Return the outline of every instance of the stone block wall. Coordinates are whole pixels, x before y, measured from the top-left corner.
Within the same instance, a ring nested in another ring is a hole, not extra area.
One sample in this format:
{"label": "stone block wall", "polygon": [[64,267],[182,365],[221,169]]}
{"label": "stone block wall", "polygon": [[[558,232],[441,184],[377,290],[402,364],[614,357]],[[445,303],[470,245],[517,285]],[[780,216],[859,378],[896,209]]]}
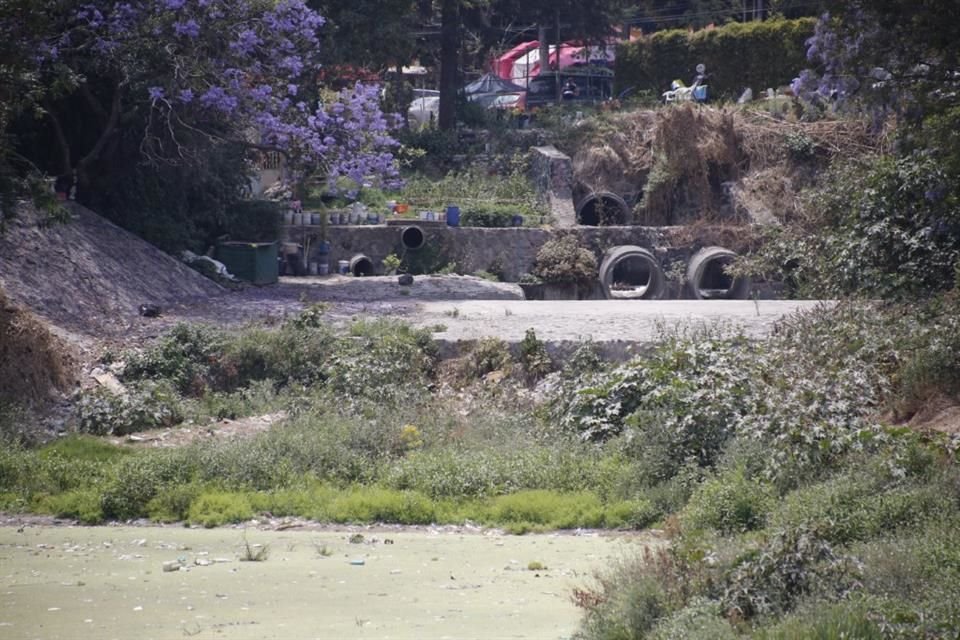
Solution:
{"label": "stone block wall", "polygon": [[[410,222],[423,231],[425,238],[424,248],[417,250],[421,257],[428,257],[436,265],[456,263],[456,272],[470,274],[483,270],[500,273],[505,281],[517,281],[523,274],[532,272],[538,249],[557,231],[544,228],[476,228],[448,227],[438,223]],[[562,231],[579,235],[580,243],[594,252],[599,264],[608,248],[623,245],[636,245],[652,250],[659,259],[665,271],[680,268],[695,251],[705,246],[718,245],[740,252],[746,247],[737,245],[746,234],[733,235],[728,228],[701,227],[695,230],[685,228],[622,226],[588,227],[579,226]],[[331,250],[328,256],[331,272],[335,272],[337,261],[363,254],[372,260],[376,274],[383,273],[383,259],[392,254],[405,256],[401,238],[403,226],[385,225],[333,226],[326,231]],[[310,262],[319,260],[316,248],[321,231],[319,227],[286,226],[284,230],[286,242],[301,244],[310,240]]]}

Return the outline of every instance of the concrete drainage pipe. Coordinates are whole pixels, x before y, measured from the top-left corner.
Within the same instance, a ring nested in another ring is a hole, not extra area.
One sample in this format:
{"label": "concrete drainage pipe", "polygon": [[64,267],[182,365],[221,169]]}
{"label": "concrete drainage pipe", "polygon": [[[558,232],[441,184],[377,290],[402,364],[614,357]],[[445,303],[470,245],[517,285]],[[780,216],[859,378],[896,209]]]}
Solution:
{"label": "concrete drainage pipe", "polygon": [[644,299],[653,300],[662,298],[666,287],[665,275],[656,258],[649,250],[638,246],[625,245],[611,248],[605,255],[599,270],[599,277],[606,299]]}
{"label": "concrete drainage pipe", "polygon": [[421,228],[417,226],[408,226],[401,229],[401,241],[405,250],[417,250],[423,247],[425,243],[425,235]]}
{"label": "concrete drainage pipe", "polygon": [[356,254],[350,259],[349,266],[350,273],[354,276],[372,276],[374,273],[374,267],[373,263],[369,257],[363,254]]}
{"label": "concrete drainage pipe", "polygon": [[746,299],[750,286],[749,278],[736,278],[726,273],[726,268],[734,261],[737,256],[736,252],[720,247],[708,247],[700,250],[692,258],[687,269],[687,281],[689,289],[694,299]]}
{"label": "concrete drainage pipe", "polygon": [[577,222],[581,225],[594,226],[625,225],[630,217],[630,210],[623,198],[616,194],[609,192],[595,192],[587,195],[577,204],[576,212]]}

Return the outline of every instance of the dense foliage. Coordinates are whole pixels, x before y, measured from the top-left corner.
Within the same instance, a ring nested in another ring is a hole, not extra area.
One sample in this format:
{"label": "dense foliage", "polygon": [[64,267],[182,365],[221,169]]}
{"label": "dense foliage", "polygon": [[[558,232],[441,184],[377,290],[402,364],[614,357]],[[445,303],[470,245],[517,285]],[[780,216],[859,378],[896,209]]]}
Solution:
{"label": "dense foliage", "polygon": [[710,98],[735,99],[748,87],[756,93],[788,84],[805,62],[805,42],[813,32],[814,20],[805,18],[794,20],[770,20],[762,22],[734,23],[717,28],[692,32],[677,30],[660,31],[619,46],[616,61],[616,83],[621,90],[631,87],[657,95],[669,89],[672,81],[678,79],[689,84],[696,74],[695,67],[702,62],[707,68]]}
{"label": "dense foliage", "polygon": [[[140,0],[136,2],[42,3],[25,8],[5,5],[0,9],[0,22],[12,40],[10,92],[19,97],[4,108],[4,134],[13,134],[17,154],[48,174],[58,176],[57,189],[65,193],[76,185],[77,198],[167,248],[181,247],[190,240],[223,232],[229,207],[249,189],[249,175],[263,152],[281,153],[293,181],[316,175],[349,192],[366,183],[393,185],[398,179],[390,130],[393,124],[380,109],[378,86],[351,83],[337,94],[317,85],[322,53],[318,42],[324,19],[298,0],[273,3],[254,0]],[[32,17],[10,27],[24,10]]]}

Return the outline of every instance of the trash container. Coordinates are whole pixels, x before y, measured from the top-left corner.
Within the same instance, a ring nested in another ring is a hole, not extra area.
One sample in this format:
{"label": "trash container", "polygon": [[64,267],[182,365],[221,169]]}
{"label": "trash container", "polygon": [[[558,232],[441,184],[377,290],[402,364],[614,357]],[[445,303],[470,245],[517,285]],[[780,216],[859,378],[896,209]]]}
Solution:
{"label": "trash container", "polygon": [[272,284],[278,282],[278,248],[276,242],[269,243],[223,242],[217,246],[217,259],[225,265],[229,272],[239,279],[258,285]]}

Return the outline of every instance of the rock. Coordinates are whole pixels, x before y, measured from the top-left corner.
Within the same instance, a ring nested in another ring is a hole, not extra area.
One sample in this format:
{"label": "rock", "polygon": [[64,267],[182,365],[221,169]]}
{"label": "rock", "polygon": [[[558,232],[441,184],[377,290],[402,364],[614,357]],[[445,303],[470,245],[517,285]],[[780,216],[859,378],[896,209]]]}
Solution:
{"label": "rock", "polygon": [[149,303],[139,305],[139,311],[140,315],[144,317],[151,318],[159,317],[161,314],[161,309],[160,305]]}
{"label": "rock", "polygon": [[410,274],[401,274],[398,278],[398,284],[402,286],[411,286],[414,282],[414,277]]}
{"label": "rock", "polygon": [[179,561],[165,561],[162,566],[163,572],[172,572],[179,571],[182,565]]}
{"label": "rock", "polygon": [[113,373],[101,371],[100,369],[92,374],[93,379],[101,386],[118,395],[122,395],[126,394],[126,390],[124,386]]}

